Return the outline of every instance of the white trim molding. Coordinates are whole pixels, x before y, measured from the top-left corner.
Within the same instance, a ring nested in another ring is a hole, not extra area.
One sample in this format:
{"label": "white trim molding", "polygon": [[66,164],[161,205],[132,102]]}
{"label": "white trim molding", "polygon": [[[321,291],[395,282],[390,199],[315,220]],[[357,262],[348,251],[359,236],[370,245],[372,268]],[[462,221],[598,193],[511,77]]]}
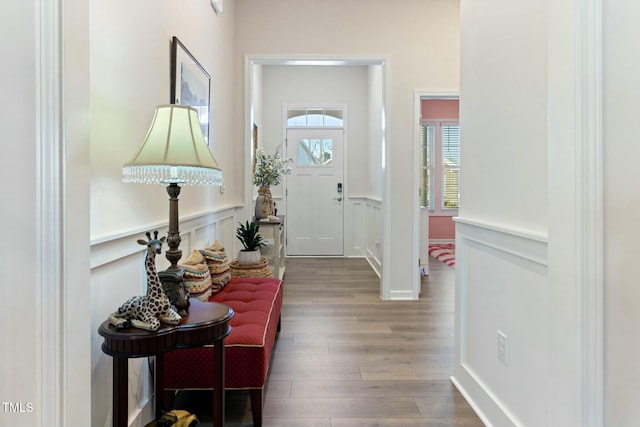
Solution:
{"label": "white trim molding", "polygon": [[36,267],[39,277],[38,304],[39,326],[42,338],[38,343],[37,380],[39,384],[40,426],[65,427],[65,413],[67,386],[64,369],[65,363],[63,319],[65,314],[63,291],[64,275],[64,205],[59,201],[63,199],[63,174],[62,101],[61,7],[60,0],[50,1],[41,0],[36,2],[36,78],[37,116],[36,120],[37,180],[37,245]]}
{"label": "white trim molding", "polygon": [[[245,166],[250,171],[251,163],[251,153],[254,118],[254,112],[257,108],[253,105],[254,99],[254,89],[255,66],[266,65],[291,66],[295,65],[356,66],[366,66],[377,65],[382,67],[382,127],[381,131],[382,155],[383,185],[381,209],[382,213],[382,237],[379,242],[381,246],[382,256],[380,260],[381,266],[375,271],[381,276],[380,297],[386,300],[391,299],[392,290],[391,244],[391,206],[386,201],[391,182],[391,175],[388,161],[391,151],[389,128],[386,124],[390,122],[389,100],[390,60],[389,55],[363,54],[249,54],[244,55],[244,132]],[[252,200],[253,188],[251,182],[250,175],[245,174],[245,208],[249,209],[253,204]],[[420,283],[417,267],[413,276],[414,283]],[[366,256],[371,263],[370,255]]]}
{"label": "white trim molding", "polygon": [[604,319],[603,300],[604,286],[603,263],[603,213],[604,209],[603,194],[603,113],[602,0],[583,0],[577,3],[577,68],[576,89],[578,106],[576,126],[577,144],[577,168],[576,207],[578,214],[576,224],[576,238],[578,298],[579,315],[578,324],[583,325],[579,335],[581,355],[579,376],[581,376],[580,399],[581,425],[595,427],[604,426],[604,348],[603,337]]}
{"label": "white trim molding", "polygon": [[547,266],[547,237],[545,234],[533,231],[509,228],[467,218],[455,217],[456,227],[456,240],[461,236],[470,241],[474,241],[481,244],[521,258],[540,265]]}
{"label": "white trim molding", "polygon": [[[235,252],[235,229],[236,219],[241,208],[233,206],[188,216],[180,218],[180,233],[182,238],[181,249],[185,259],[193,249],[201,249],[217,240],[221,240],[224,245],[228,256],[232,259]],[[90,267],[92,271],[142,251],[140,246],[133,243],[148,231],[158,230],[161,235],[165,233],[168,226],[167,222],[163,222],[120,232],[98,238],[92,239],[91,244],[91,256]],[[159,257],[156,262],[165,263],[164,257]]]}

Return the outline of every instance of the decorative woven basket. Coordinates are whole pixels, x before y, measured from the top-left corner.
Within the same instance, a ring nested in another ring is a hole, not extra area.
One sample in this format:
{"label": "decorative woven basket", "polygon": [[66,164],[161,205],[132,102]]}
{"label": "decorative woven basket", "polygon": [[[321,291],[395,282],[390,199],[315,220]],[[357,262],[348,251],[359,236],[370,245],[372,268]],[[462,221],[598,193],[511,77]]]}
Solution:
{"label": "decorative woven basket", "polygon": [[267,278],[272,277],[271,271],[269,267],[268,262],[265,257],[261,257],[261,261],[255,264],[239,264],[237,260],[232,261],[230,265],[231,277],[256,277]]}

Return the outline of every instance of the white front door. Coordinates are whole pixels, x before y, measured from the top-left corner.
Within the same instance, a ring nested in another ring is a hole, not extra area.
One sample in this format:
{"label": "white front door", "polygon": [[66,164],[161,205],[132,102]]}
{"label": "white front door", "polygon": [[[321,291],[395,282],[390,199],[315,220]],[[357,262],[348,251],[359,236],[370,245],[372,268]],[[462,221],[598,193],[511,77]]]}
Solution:
{"label": "white front door", "polygon": [[287,133],[287,155],[294,159],[291,173],[287,178],[286,228],[287,240],[287,255],[328,256],[343,256],[343,147],[344,131],[340,129],[289,129]]}

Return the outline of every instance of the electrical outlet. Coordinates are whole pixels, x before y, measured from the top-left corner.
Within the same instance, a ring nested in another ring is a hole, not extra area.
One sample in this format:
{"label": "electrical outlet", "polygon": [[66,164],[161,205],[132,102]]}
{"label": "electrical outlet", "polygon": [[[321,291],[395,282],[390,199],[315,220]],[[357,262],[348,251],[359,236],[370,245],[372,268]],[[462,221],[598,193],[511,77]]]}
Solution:
{"label": "electrical outlet", "polygon": [[499,330],[497,332],[497,356],[500,361],[506,366],[508,361],[507,357],[508,355],[508,342],[506,334],[505,334]]}

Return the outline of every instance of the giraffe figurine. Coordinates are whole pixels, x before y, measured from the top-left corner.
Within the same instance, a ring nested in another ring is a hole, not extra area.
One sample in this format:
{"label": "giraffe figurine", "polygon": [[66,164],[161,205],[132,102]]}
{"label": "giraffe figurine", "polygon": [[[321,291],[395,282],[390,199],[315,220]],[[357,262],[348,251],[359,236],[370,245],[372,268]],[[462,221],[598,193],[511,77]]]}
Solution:
{"label": "giraffe figurine", "polygon": [[166,237],[158,238],[158,231],[155,232],[152,240],[150,232],[146,232],[147,240],[140,239],[136,242],[147,247],[145,262],[145,266],[147,277],[147,288],[146,295],[132,297],[119,307],[117,311],[109,316],[109,322],[118,329],[123,329],[131,326],[151,331],[157,331],[161,323],[176,325],[180,323],[181,317],[172,307],[169,300],[165,294],[156,270],[155,261],[155,255],[161,253],[161,247]]}

